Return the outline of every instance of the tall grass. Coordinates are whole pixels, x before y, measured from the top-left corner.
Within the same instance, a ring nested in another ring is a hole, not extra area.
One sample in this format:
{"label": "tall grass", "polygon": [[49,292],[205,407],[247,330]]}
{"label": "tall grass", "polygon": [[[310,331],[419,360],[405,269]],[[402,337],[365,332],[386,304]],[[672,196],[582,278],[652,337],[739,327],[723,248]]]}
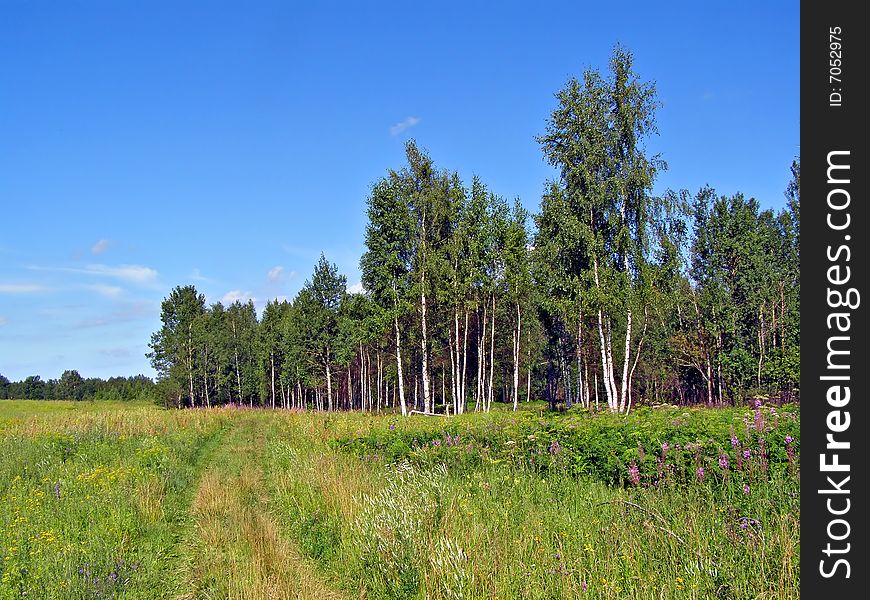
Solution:
{"label": "tall grass", "polygon": [[4,422],[0,454],[0,598],[165,597],[170,591],[171,573],[177,566],[174,551],[187,507],[190,485],[196,478],[199,460],[217,440],[225,420],[219,415],[168,413],[151,408],[138,408],[129,413],[105,412],[51,412],[33,417],[8,419]]}
{"label": "tall grass", "polygon": [[557,416],[539,410],[465,415],[451,419],[226,409],[169,411],[147,406],[76,405],[76,411],[46,403],[1,402],[0,413],[0,598],[323,598],[410,599],[681,598],[785,599],[799,596],[799,409],[791,407],[709,410],[641,410],[629,417],[573,412]]}
{"label": "tall grass", "polygon": [[[571,440],[558,437],[575,425],[584,435],[596,427],[647,428],[646,423],[608,417],[587,424],[585,415],[567,416],[558,424],[543,416],[479,415],[453,421],[378,419],[353,416],[288,420],[290,432],[273,449],[273,462],[281,476],[280,506],[289,520],[288,533],[351,592],[373,598],[791,598],[799,596],[799,475],[796,456],[770,452],[764,474],[756,461],[751,477],[730,464],[727,477],[712,465],[701,478],[694,467],[698,449],[692,447],[680,457],[688,476],[655,479],[655,467],[634,485],[627,467],[622,478],[597,477],[578,471],[571,455]],[[735,423],[742,426],[746,411],[654,414],[664,439],[688,439],[697,434],[717,451],[729,446]],[[788,418],[754,433],[784,439],[780,426],[797,433],[796,418]],[[330,471],[319,465],[347,462],[348,451],[362,459],[353,470]],[[517,450],[545,452],[549,461],[530,464]],[[745,446],[758,438],[737,427]],[[537,423],[539,430],[530,432],[529,422]],[[696,428],[680,429],[696,419]],[[373,490],[368,482],[380,482]]]}

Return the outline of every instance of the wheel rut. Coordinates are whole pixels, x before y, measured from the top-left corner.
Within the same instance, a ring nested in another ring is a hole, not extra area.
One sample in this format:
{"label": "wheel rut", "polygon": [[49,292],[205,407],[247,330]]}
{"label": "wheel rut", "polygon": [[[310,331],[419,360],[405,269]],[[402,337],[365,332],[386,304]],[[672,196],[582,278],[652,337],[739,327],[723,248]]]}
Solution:
{"label": "wheel rut", "polygon": [[209,459],[192,499],[190,513],[193,524],[183,552],[182,577],[187,587],[180,598],[284,599],[338,599],[344,597],[324,583],[315,569],[281,533],[280,525],[269,511],[269,492],[263,468],[268,429],[262,429],[263,422],[247,415],[239,415]]}

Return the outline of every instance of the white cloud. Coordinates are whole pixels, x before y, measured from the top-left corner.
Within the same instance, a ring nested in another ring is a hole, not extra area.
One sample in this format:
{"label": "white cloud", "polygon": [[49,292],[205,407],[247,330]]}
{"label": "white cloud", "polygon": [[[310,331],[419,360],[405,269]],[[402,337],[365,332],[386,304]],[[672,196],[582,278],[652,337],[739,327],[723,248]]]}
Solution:
{"label": "white cloud", "polygon": [[0,294],[26,294],[43,292],[48,290],[44,286],[35,284],[0,284]]}
{"label": "white cloud", "polygon": [[115,298],[123,293],[123,288],[101,284],[84,285],[84,288],[95,292],[105,297],[111,298]]}
{"label": "white cloud", "polygon": [[361,281],[359,281],[347,287],[347,292],[353,294],[364,293],[365,289]]}
{"label": "white cloud", "polygon": [[267,276],[270,282],[275,282],[279,281],[282,277],[283,272],[285,267],[278,265],[268,271]]}
{"label": "white cloud", "polygon": [[224,304],[231,304],[236,301],[241,301],[242,303],[246,303],[250,300],[256,302],[256,299],[250,291],[232,290],[223,295],[220,301]]}
{"label": "white cloud", "polygon": [[141,285],[155,282],[158,275],[157,271],[149,267],[138,265],[121,265],[113,266],[102,264],[90,264],[83,268],[52,267],[30,266],[26,268],[36,271],[49,271],[75,273],[89,275],[110,277]]}
{"label": "white cloud", "polygon": [[107,250],[109,246],[113,243],[111,240],[101,239],[92,246],[91,251],[92,254],[97,255],[101,254]]}
{"label": "white cloud", "polygon": [[93,264],[87,266],[84,272],[95,275],[111,277],[139,284],[152,282],[156,280],[157,276],[157,271],[148,267],[136,265],[128,265],[110,266],[99,264]]}
{"label": "white cloud", "polygon": [[419,123],[421,119],[418,117],[413,116],[409,116],[404,120],[390,127],[390,133],[392,136],[396,136],[404,132]]}

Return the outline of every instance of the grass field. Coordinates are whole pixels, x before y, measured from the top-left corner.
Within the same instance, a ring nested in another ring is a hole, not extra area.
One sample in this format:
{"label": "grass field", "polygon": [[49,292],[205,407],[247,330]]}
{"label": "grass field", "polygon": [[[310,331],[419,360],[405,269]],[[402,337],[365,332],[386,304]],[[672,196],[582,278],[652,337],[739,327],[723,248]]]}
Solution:
{"label": "grass field", "polygon": [[0,599],[15,598],[666,598],[797,598],[799,594],[799,407],[725,409],[641,409],[628,417],[570,412],[554,416],[538,404],[519,411],[444,418],[277,412],[228,408],[178,411],[132,404],[0,401]]}

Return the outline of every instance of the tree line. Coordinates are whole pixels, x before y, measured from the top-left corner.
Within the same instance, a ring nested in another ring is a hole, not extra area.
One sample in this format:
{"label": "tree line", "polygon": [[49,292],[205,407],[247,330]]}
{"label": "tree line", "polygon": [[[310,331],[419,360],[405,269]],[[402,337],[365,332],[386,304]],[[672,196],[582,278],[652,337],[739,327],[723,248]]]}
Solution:
{"label": "tree line", "polygon": [[493,193],[477,176],[467,186],[457,172],[439,168],[413,140],[406,143],[406,164],[375,181],[367,200],[366,250],[360,261],[364,292],[347,293],[346,279],[323,255],[293,301],[269,302],[259,319],[252,302],[208,305],[193,286],[176,287],[161,305],[162,328],[152,336],[150,357],[164,398],[179,406],[210,406],[226,403],[289,408],[348,409],[462,413],[469,407],[488,412],[494,401],[513,404],[539,397],[556,404],[604,407],[625,413],[637,402],[734,403],[754,393],[796,400],[799,380],[799,160],[793,163],[786,208],[777,213],[740,194],[721,196],[708,186],[693,194],[683,190],[655,196],[652,191],[657,174],[668,167],[660,156],[649,156],[643,143],[656,132],[656,86],[637,78],[629,51],[616,47],[606,74],[592,69],[566,83],[538,141],[545,159],[558,170],[558,177],[547,183],[536,215]]}
{"label": "tree line", "polygon": [[85,378],[76,370],[65,370],[60,378],[44,380],[38,375],[31,375],[20,381],[11,381],[0,373],[0,399],[57,400],[116,400],[120,401],[143,400],[154,400],[155,384],[152,379],[144,375],[111,377],[107,379],[97,378]]}

